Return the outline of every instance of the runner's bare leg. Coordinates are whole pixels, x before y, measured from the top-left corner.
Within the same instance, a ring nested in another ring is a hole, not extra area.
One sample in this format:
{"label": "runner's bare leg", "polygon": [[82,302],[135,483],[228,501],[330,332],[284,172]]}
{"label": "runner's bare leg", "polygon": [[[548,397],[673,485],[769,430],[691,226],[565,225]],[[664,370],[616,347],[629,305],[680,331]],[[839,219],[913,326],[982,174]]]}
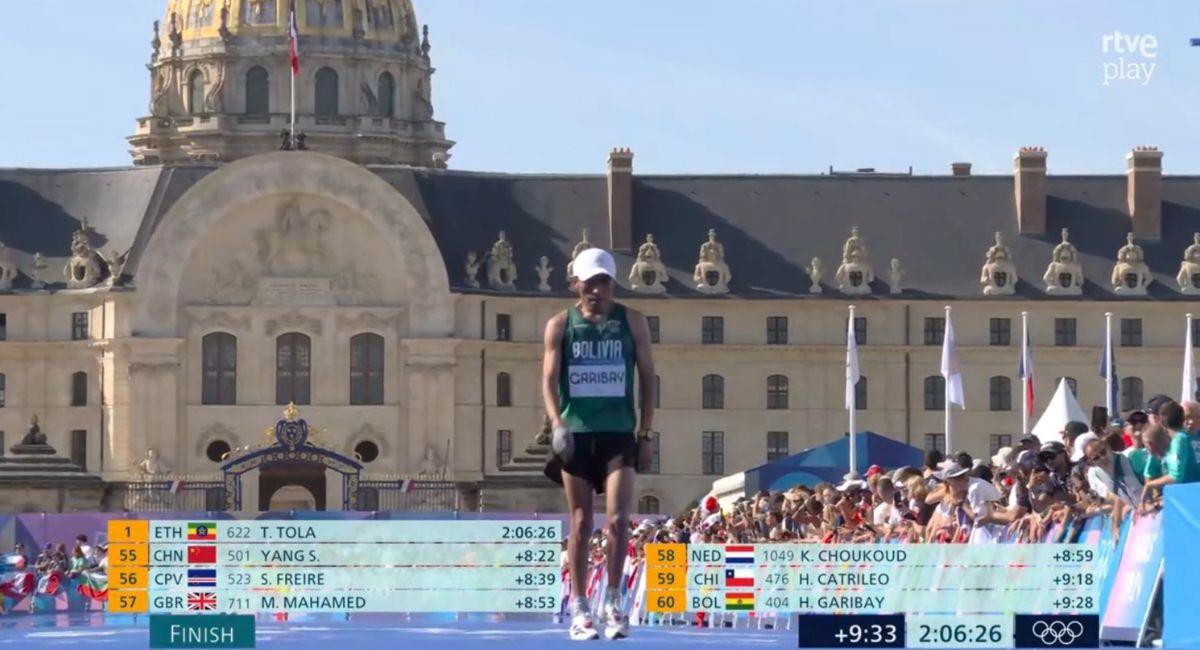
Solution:
{"label": "runner's bare leg", "polygon": [[612,464],[606,479],[606,501],[608,522],[607,526],[609,543],[607,558],[608,587],[619,587],[627,554],[627,547],[629,539],[629,517],[630,503],[633,494],[635,473],[633,468],[624,466],[622,460],[619,456],[611,461],[619,467],[614,470]]}
{"label": "runner's bare leg", "polygon": [[570,573],[572,598],[586,598],[586,588],[589,553],[588,544],[594,527],[593,520],[593,487],[586,479],[574,476],[563,470],[562,477],[566,495],[568,510],[571,516],[567,550]]}

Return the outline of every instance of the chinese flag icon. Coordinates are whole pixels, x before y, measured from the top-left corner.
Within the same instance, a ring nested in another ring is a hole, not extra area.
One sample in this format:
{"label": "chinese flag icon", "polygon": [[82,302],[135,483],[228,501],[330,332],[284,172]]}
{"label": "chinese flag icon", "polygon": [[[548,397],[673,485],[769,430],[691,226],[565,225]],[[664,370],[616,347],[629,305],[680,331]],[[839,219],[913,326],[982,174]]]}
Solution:
{"label": "chinese flag icon", "polygon": [[187,550],[187,560],[189,564],[215,564],[217,553],[215,546],[189,546]]}

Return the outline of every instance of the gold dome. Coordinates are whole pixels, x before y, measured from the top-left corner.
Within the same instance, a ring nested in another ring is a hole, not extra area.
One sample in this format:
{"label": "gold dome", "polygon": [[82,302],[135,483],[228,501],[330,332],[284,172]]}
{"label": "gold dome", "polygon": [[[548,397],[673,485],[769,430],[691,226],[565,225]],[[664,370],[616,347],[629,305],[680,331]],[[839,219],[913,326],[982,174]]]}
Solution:
{"label": "gold dome", "polygon": [[[411,0],[294,0],[299,34],[330,37],[354,37],[376,41],[400,43],[417,42],[419,35]],[[286,35],[288,31],[288,17],[291,0],[169,0],[163,23],[163,37],[177,29],[184,41],[221,38],[223,25],[228,36]]]}

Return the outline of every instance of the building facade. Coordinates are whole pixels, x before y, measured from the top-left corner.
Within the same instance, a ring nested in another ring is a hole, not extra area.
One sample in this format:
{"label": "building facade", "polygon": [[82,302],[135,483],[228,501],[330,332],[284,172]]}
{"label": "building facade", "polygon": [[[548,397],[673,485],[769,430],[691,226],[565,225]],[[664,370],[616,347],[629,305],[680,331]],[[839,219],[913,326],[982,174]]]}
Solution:
{"label": "building facade", "polygon": [[[855,305],[861,369],[857,426],[919,446],[944,446],[940,357],[946,305],[951,306],[966,392],[966,409],[955,413],[953,447],[981,455],[1020,437],[1022,389],[1017,374],[1022,312],[1028,313],[1036,370],[1036,406],[1045,406],[1059,377],[1068,377],[1084,407],[1103,402],[1104,384],[1097,371],[1107,312],[1112,312],[1122,412],[1156,393],[1178,393],[1185,321],[1200,285],[1200,178],[1162,175],[1162,152],[1142,146],[1127,153],[1124,173],[1102,176],[1048,175],[1046,151],[1030,147],[1016,152],[1012,175],[978,176],[960,162],[945,176],[861,172],[770,176],[648,176],[635,174],[632,151],[616,148],[596,175],[521,175],[450,171],[443,126],[432,118],[430,47],[407,0],[297,1],[302,63],[296,94],[308,151],[277,151],[290,95],[286,3],[269,0],[173,0],[154,37],[150,110],[131,137],[132,168],[0,171],[0,427],[6,454],[36,415],[49,443],[120,492],[121,486],[150,477],[217,475],[223,464],[260,446],[285,404],[296,403],[321,444],[362,462],[365,476],[439,477],[454,482],[468,506],[500,510],[563,509],[562,497],[540,474],[540,365],[544,322],[570,304],[566,265],[583,245],[609,247],[618,261],[618,298],[651,316],[658,376],[657,470],[638,479],[639,510],[672,512],[705,493],[714,479],[845,434],[844,369],[848,306]],[[246,504],[271,503],[276,489],[294,495],[326,489],[306,468],[280,468],[269,481],[248,479]],[[87,507],[49,503],[32,491],[9,490],[2,506],[16,510]]]}

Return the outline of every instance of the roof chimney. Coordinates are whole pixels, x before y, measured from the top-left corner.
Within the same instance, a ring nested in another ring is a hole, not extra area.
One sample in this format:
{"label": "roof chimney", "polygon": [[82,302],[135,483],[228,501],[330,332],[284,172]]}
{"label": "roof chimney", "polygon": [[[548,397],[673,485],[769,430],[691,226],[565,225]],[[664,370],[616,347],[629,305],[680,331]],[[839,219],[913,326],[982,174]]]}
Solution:
{"label": "roof chimney", "polygon": [[1021,147],[1014,159],[1014,175],[1015,201],[1019,233],[1023,235],[1044,235],[1046,230],[1046,164],[1047,152],[1041,147]]}
{"label": "roof chimney", "polygon": [[953,162],[951,165],[952,176],[959,177],[966,177],[971,175],[971,162]]}
{"label": "roof chimney", "polygon": [[1136,238],[1146,240],[1160,240],[1162,231],[1162,152],[1155,147],[1141,146],[1134,148],[1127,156],[1127,193],[1129,214],[1132,222],[1132,230]]}
{"label": "roof chimney", "polygon": [[615,148],[611,151],[608,161],[608,210],[611,247],[613,251],[631,252],[633,239],[632,224],[632,176],[633,154],[629,148]]}

